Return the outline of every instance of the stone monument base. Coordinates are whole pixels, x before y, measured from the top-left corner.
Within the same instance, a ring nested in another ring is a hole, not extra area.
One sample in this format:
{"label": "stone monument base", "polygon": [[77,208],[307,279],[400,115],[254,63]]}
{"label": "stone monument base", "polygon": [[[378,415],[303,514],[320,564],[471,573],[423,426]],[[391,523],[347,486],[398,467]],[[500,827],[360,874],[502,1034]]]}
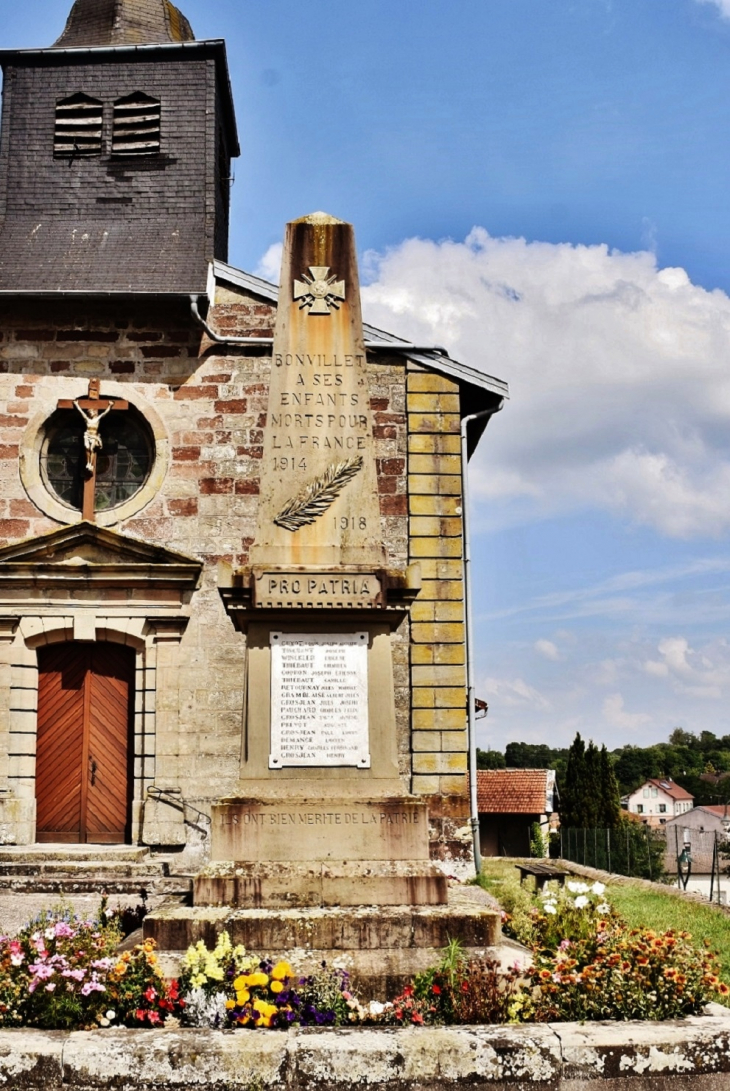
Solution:
{"label": "stone monument base", "polygon": [[193,898],[195,906],[233,906],[249,908],[289,908],[325,906],[394,906],[441,905],[447,902],[447,880],[442,870],[434,864],[424,861],[345,861],[310,861],[275,863],[252,862],[247,863],[221,862],[211,864],[194,877]]}
{"label": "stone monument base", "polygon": [[413,798],[362,799],[343,796],[308,798],[284,795],[280,784],[277,799],[235,798],[223,800],[212,806],[211,858],[213,863],[231,861],[247,863],[333,861],[429,861],[428,804]]}
{"label": "stone monument base", "polygon": [[[487,895],[480,889],[449,882],[448,903],[440,906],[389,906],[329,907],[286,909],[241,909],[207,906],[159,908],[144,919],[144,935],[157,941],[166,971],[175,975],[180,956],[188,946],[202,940],[212,949],[222,931],[227,930],[233,942],[262,957],[287,958],[298,972],[309,973],[323,963],[344,967],[352,976],[357,993],[364,999],[394,997],[415,974],[439,962],[450,939],[459,939],[467,955],[499,954],[500,915],[489,907]],[[508,961],[514,961],[514,950],[505,950]]]}

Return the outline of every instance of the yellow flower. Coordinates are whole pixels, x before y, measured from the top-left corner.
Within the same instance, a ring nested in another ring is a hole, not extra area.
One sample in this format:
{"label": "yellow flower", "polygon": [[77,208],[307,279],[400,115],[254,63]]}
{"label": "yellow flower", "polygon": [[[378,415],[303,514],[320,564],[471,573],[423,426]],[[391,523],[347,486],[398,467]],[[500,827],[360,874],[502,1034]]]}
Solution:
{"label": "yellow flower", "polygon": [[268,975],[262,972],[257,972],[248,976],[248,983],[250,987],[264,986],[268,985],[269,981]]}
{"label": "yellow flower", "polygon": [[225,1005],[227,1010],[231,1010],[236,1007],[236,1002],[232,1000],[227,1000]]}
{"label": "yellow flower", "polygon": [[243,989],[236,992],[236,998],[239,1005],[245,1004],[250,998],[250,993],[247,989]]}
{"label": "yellow flower", "polygon": [[120,961],[114,968],[114,972],[120,975],[125,973],[127,968],[125,963]]}
{"label": "yellow flower", "polygon": [[270,976],[275,980],[279,980],[280,981],[293,976],[293,971],[289,963],[285,961],[281,961],[275,965]]}
{"label": "yellow flower", "polygon": [[247,988],[250,983],[248,975],[241,975],[233,981],[233,986],[235,990],[241,990]]}
{"label": "yellow flower", "polygon": [[280,981],[275,979],[271,981],[270,986],[271,991],[276,994],[280,993],[284,988],[284,984]]}

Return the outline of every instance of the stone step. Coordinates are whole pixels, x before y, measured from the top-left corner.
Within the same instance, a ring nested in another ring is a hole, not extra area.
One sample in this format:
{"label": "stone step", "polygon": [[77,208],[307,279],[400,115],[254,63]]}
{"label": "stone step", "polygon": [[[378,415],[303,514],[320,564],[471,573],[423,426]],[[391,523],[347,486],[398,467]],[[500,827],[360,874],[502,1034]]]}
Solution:
{"label": "stone step", "polygon": [[66,860],[74,862],[124,861],[137,863],[156,859],[146,846],[114,845],[103,846],[94,845],[41,844],[35,845],[7,845],[0,847],[0,863],[10,863],[23,862],[34,866],[41,861],[57,861]]}
{"label": "stone step", "polygon": [[68,895],[86,893],[127,894],[137,896],[143,888],[149,896],[164,895],[190,895],[192,891],[192,878],[188,876],[164,876],[160,874],[142,879],[138,878],[106,876],[102,877],[88,873],[72,877],[67,875],[51,876],[43,876],[21,875],[0,877],[0,893]]}
{"label": "stone step", "polygon": [[435,864],[425,861],[368,861],[362,860],[341,862],[313,860],[297,862],[224,862],[212,863],[197,874],[194,881],[194,905],[270,908],[298,908],[319,906],[396,905],[442,905],[448,902],[447,877]]}
{"label": "stone step", "polygon": [[126,861],[109,861],[104,859],[95,861],[73,862],[67,860],[55,861],[48,860],[29,863],[25,861],[14,863],[0,862],[0,876],[27,875],[35,875],[39,876],[54,875],[82,876],[88,874],[114,878],[137,877],[141,879],[166,874],[166,869],[148,864],[137,864]]}
{"label": "stone step", "polygon": [[451,939],[459,939],[465,947],[487,947],[496,944],[500,933],[500,914],[480,906],[366,906],[347,908],[306,908],[295,910],[267,909],[234,909],[223,907],[163,907],[148,915],[144,923],[145,936],[156,940],[161,950],[183,951],[201,939],[210,947],[214,946],[218,935],[225,929],[234,944],[243,944],[247,949],[267,954],[295,949],[329,950],[350,953],[357,951],[398,951],[424,948],[443,949]]}

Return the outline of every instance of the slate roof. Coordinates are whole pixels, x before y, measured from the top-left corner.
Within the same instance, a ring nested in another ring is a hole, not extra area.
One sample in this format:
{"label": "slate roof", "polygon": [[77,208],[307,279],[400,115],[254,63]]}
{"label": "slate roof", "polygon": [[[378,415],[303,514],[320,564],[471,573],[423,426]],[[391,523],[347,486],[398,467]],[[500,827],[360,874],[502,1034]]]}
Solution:
{"label": "slate roof", "polygon": [[194,34],[188,20],[169,0],[76,0],[70,13],[64,30],[53,48],[73,48],[118,45],[138,45],[183,42],[194,40]]}
{"label": "slate roof", "polygon": [[477,770],[478,813],[546,814],[548,793],[552,786],[548,780],[555,775],[551,771],[543,769],[500,769],[498,770]]}
{"label": "slate roof", "polygon": [[[493,396],[509,398],[509,387],[506,382],[453,359],[441,350],[435,349],[431,352],[405,351],[408,358],[431,370],[454,379],[458,382],[477,388]],[[234,267],[217,259],[213,264],[213,271],[216,281],[232,284],[272,303],[278,303],[279,287],[273,283]],[[397,336],[381,330],[367,323],[362,323],[366,346],[371,342],[392,343],[394,350],[409,343]],[[480,429],[474,428],[475,433],[481,434]]]}

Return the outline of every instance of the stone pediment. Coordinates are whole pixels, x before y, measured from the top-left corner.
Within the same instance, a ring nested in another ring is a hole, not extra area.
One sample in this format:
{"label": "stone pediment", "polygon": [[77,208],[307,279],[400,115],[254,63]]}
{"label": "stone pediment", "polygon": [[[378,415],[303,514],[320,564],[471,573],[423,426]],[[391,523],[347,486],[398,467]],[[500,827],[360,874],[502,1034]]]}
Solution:
{"label": "stone pediment", "polygon": [[67,587],[77,581],[98,586],[153,587],[174,587],[179,590],[193,590],[197,585],[203,564],[195,559],[159,546],[125,536],[88,522],[84,522],[0,548],[0,586],[9,584],[60,585]]}

